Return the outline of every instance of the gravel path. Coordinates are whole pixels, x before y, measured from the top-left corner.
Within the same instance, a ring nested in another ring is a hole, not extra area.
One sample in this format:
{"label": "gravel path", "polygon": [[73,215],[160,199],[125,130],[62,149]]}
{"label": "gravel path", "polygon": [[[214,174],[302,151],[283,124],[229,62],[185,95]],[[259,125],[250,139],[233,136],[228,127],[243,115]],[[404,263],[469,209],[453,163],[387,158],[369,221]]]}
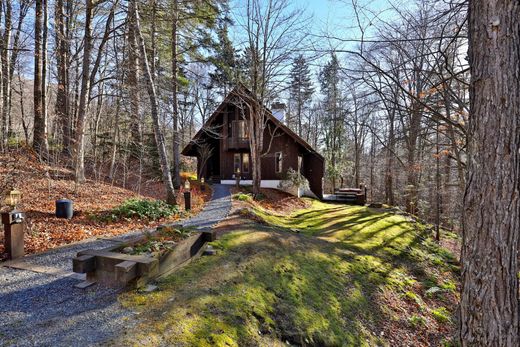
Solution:
{"label": "gravel path", "polygon": [[231,196],[229,186],[218,184],[212,185],[213,193],[211,200],[200,213],[184,222],[182,226],[188,226],[195,227],[199,229],[208,228],[214,225],[225,218],[228,214],[231,208]]}
{"label": "gravel path", "polygon": [[[14,268],[0,264],[0,346],[90,346],[100,344],[113,336],[121,329],[136,321],[134,313],[123,308],[117,300],[117,290],[95,285],[83,290],[73,287],[85,277],[71,272],[72,260],[80,250],[105,248],[123,239],[135,236],[141,232],[133,232],[118,238],[90,240],[58,248],[42,254],[28,256],[13,264]],[[223,185],[214,185],[212,199],[199,214],[185,221],[183,225],[207,229],[226,217],[231,207],[231,198],[229,188]]]}

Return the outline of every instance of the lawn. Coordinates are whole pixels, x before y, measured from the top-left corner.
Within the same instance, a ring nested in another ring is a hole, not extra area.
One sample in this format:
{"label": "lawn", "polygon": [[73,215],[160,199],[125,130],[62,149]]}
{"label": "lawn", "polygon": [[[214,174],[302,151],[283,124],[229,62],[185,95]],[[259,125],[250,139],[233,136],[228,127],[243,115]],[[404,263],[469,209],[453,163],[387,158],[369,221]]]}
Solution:
{"label": "lawn", "polygon": [[218,251],[216,256],[201,258],[160,282],[159,290],[152,293],[130,292],[121,297],[124,305],[139,313],[140,321],[137,328],[126,331],[115,343],[125,345],[238,346],[314,345],[319,346],[366,345],[448,345],[454,330],[453,312],[457,302],[457,263],[454,257],[429,239],[425,227],[412,221],[408,217],[385,210],[313,202],[310,208],[284,216],[254,209],[265,224],[245,220],[212,244]]}

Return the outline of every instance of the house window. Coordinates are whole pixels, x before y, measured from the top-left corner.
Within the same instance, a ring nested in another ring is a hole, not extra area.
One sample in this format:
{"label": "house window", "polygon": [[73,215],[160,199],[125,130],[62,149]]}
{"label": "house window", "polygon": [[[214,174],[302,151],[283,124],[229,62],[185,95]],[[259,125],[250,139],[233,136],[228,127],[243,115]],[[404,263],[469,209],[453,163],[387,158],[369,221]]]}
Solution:
{"label": "house window", "polygon": [[298,159],[298,173],[301,173],[303,169],[302,165],[303,161],[302,155],[301,157],[299,154]]}
{"label": "house window", "polygon": [[247,124],[246,123],[244,120],[239,120],[237,121],[233,121],[233,135],[234,137],[243,138],[248,138]]}
{"label": "house window", "polygon": [[283,157],[282,152],[276,152],[275,155],[275,172],[277,173],[281,173],[282,171],[282,167],[283,165],[282,160],[283,162]]}
{"label": "house window", "polygon": [[249,160],[249,153],[243,153],[242,156],[242,171],[245,173],[249,173],[249,165],[250,167]]}
{"label": "house window", "polygon": [[241,154],[239,153],[235,153],[234,156],[234,173],[237,173],[239,169],[240,171],[241,165]]}

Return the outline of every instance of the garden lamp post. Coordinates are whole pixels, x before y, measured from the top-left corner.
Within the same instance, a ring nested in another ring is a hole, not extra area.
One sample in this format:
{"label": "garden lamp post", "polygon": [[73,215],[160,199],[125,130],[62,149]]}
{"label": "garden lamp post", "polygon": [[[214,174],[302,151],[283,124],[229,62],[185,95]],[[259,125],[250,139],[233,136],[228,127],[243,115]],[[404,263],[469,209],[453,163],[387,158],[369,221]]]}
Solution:
{"label": "garden lamp post", "polygon": [[190,183],[188,179],[186,179],[184,187],[185,188],[184,195],[185,205],[185,209],[186,211],[191,210],[191,198]]}
{"label": "garden lamp post", "polygon": [[238,189],[240,185],[240,172],[241,174],[240,168],[237,168],[235,176],[236,182],[236,188]]}
{"label": "garden lamp post", "polygon": [[205,180],[203,176],[200,180],[201,186],[201,191],[204,192],[205,190]]}
{"label": "garden lamp post", "polygon": [[15,188],[7,193],[4,200],[4,204],[9,207],[7,211],[1,213],[1,220],[4,227],[4,237],[5,249],[8,254],[8,259],[15,259],[24,256],[24,241],[25,217],[24,213],[16,209],[17,205],[21,202],[22,193]]}

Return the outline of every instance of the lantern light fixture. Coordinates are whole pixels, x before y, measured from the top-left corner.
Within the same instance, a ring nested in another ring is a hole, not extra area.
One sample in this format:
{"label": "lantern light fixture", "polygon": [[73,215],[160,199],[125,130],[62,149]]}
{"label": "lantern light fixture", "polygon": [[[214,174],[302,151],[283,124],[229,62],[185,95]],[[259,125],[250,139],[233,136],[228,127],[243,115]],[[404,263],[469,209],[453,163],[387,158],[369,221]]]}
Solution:
{"label": "lantern light fixture", "polygon": [[18,189],[14,188],[6,194],[4,201],[5,205],[9,206],[14,209],[21,201],[22,194]]}
{"label": "lantern light fixture", "polygon": [[188,179],[186,179],[184,186],[185,190],[188,191],[190,190],[190,183]]}

